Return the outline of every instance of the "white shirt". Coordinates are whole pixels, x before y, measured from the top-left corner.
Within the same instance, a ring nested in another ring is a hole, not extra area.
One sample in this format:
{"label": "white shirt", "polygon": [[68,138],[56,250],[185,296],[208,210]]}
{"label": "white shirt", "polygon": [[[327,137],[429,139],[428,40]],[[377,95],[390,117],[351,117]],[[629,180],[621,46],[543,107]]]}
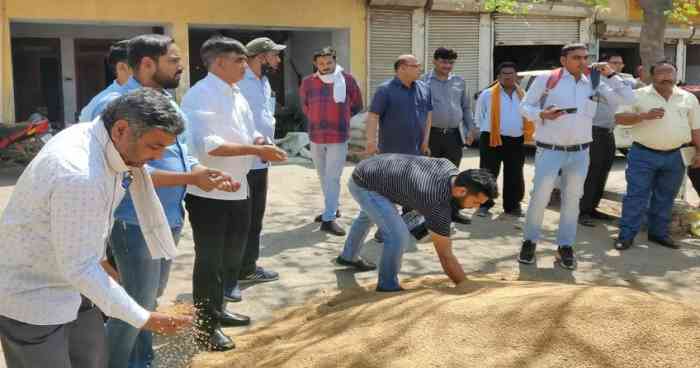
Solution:
{"label": "white shirt", "polygon": [[[272,90],[267,77],[258,78],[252,70],[247,67],[244,78],[236,84],[246,99],[253,113],[256,130],[270,143],[274,143],[275,128],[276,122],[274,115],[276,106],[276,99],[272,94]],[[270,163],[265,163],[259,158],[255,156],[253,169],[263,169],[269,167]]]}
{"label": "white shirt", "polygon": [[248,198],[248,186],[246,176],[248,172],[252,167],[255,157],[250,155],[227,157],[208,154],[225,143],[245,144],[249,145],[254,143],[255,138],[262,136],[256,130],[251,109],[237,86],[229,84],[210,72],[205,78],[195,84],[183,97],[181,107],[187,118],[188,143],[192,153],[202,165],[223,171],[241,183],[241,188],[236,192],[228,192],[217,190],[206,192],[195,186],[188,186],[188,193],[205,198],[224,200],[243,200]]}
{"label": "white shirt", "polygon": [[[553,90],[549,92],[543,107],[556,106],[562,108],[578,108],[577,112],[572,114],[566,114],[553,121],[547,120],[543,121],[539,115],[542,111],[541,104],[541,98],[545,90],[549,74],[539,75],[528,91],[520,107],[521,113],[536,124],[535,129],[535,141],[544,143],[568,146],[592,142],[592,120],[596,112],[597,103],[590,99],[594,92],[589,78],[583,74],[578,81],[564,68],[562,77]],[[601,81],[598,87],[598,92],[609,102],[619,104],[630,104],[634,97],[630,88],[629,93],[620,76],[609,78],[601,76]]]}
{"label": "white shirt", "polygon": [[[510,95],[501,87],[500,106],[500,130],[502,136],[515,137],[521,137],[523,134],[523,118],[519,112],[520,99],[516,90]],[[481,93],[477,101],[476,112],[476,120],[481,132],[490,132],[491,126],[491,89],[489,88]]]}
{"label": "white shirt", "polygon": [[40,325],[66,324],[76,319],[82,294],[96,304],[105,314],[124,321],[138,328],[143,327],[151,314],[138,305],[117,282],[107,275],[99,263],[105,256],[106,240],[112,225],[114,211],[124,195],[122,180],[127,168],[121,158],[107,159],[108,150],[116,151],[100,119],[93,122],[78,124],[64,130],[53,138],[32,161],[20,177],[0,221],[0,315],[29,324]]}

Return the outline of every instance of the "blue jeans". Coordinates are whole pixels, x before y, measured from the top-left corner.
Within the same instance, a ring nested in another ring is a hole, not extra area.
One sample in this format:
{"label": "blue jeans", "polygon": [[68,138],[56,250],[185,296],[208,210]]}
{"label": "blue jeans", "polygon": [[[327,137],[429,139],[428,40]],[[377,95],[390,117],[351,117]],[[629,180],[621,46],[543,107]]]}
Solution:
{"label": "blue jeans", "polygon": [[536,242],[540,239],[544,212],[549,202],[555,183],[561,169],[561,194],[562,198],[560,212],[560,220],[557,241],[558,246],[572,246],[576,238],[579,210],[579,203],[582,196],[589,165],[590,158],[588,149],[575,152],[567,152],[538,148],[535,159],[535,176],[530,200],[527,213],[524,239],[529,241]]}
{"label": "blue jeans", "polygon": [[336,144],[321,144],[311,143],[311,153],[320,181],[324,197],[324,202],[325,208],[322,217],[322,221],[332,221],[336,219],[336,213],[339,205],[340,187],[340,180],[346,160],[349,145],[345,142]]}
{"label": "blue jeans", "polygon": [[659,153],[633,146],[628,153],[626,174],[627,190],[623,200],[622,216],[620,222],[620,240],[634,239],[640,229],[644,216],[647,215],[648,233],[653,236],[662,237],[668,236],[668,232],[674,200],[678,193],[684,179],[685,169],[680,152],[666,153]]}
{"label": "blue jeans", "polygon": [[351,194],[360,206],[360,212],[352,225],[343,250],[340,257],[351,262],[358,260],[371,224],[376,223],[384,237],[383,249],[379,266],[378,287],[384,290],[396,290],[400,288],[398,273],[400,271],[403,252],[412,240],[412,236],[394,204],[388,199],[377,193],[358,186],[351,177],[347,186]]}
{"label": "blue jeans", "polygon": [[[169,275],[171,262],[163,259],[152,259],[144,238],[139,226],[116,220],[110,238],[110,243],[120,277],[120,282],[128,294],[138,303],[147,310],[155,310],[157,303],[157,299],[164,291]],[[145,368],[150,365],[154,357],[151,332],[137,329],[121,320],[110,319],[107,324],[107,340],[110,368]],[[172,228],[174,239],[177,245],[181,232],[181,228]]]}

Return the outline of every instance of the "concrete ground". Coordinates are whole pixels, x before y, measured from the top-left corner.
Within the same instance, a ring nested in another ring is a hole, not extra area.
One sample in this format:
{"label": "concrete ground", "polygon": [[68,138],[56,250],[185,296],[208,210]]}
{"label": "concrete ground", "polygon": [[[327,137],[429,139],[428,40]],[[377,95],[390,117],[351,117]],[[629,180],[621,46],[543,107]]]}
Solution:
{"label": "concrete ground", "polygon": [[[626,285],[645,291],[692,304],[700,304],[700,240],[683,239],[681,250],[671,250],[647,243],[645,234],[638,236],[637,246],[621,254],[612,248],[612,238],[618,230],[613,223],[601,224],[594,228],[579,227],[578,241],[575,247],[579,262],[577,270],[570,272],[554,266],[554,246],[559,212],[547,210],[545,218],[545,239],[540,242],[537,265],[522,266],[515,260],[520,246],[523,220],[503,216],[499,201],[492,218],[474,217],[472,225],[455,225],[454,251],[468,273],[486,273],[513,280],[530,280],[609,285]],[[251,316],[255,325],[269,320],[282,308],[303,303],[313,296],[333,293],[338,290],[376,282],[376,272],[358,274],[336,267],[332,262],[342,248],[344,238],[331,236],[319,231],[312,219],[321,211],[322,197],[315,171],[309,162],[296,161],[271,168],[269,198],[265,221],[261,265],[281,273],[281,281],[251,287],[244,290],[242,303],[228,305],[230,310]],[[161,303],[191,300],[191,280],[194,254],[191,230],[187,227],[179,246],[180,253],[176,260],[166,293]],[[401,278],[441,273],[441,267],[429,241],[425,240],[405,252]],[[344,170],[341,206],[343,216],[338,222],[348,230],[358,208],[344,185],[354,167],[349,163]],[[618,157],[608,183],[608,198],[618,201],[625,190],[624,159]],[[0,178],[0,208],[4,208],[16,180],[17,170],[6,170]],[[472,149],[465,151],[461,169],[478,167],[478,151]],[[376,258],[382,246],[368,239],[364,253],[371,259]],[[530,191],[533,169],[531,157],[526,166],[526,188]],[[689,202],[697,206],[698,195],[688,185],[687,192]],[[605,201],[604,207],[619,207],[619,203]],[[240,328],[226,331],[233,336],[245,330]],[[165,363],[160,366],[178,366],[182,364]],[[0,368],[4,366],[0,358]]]}

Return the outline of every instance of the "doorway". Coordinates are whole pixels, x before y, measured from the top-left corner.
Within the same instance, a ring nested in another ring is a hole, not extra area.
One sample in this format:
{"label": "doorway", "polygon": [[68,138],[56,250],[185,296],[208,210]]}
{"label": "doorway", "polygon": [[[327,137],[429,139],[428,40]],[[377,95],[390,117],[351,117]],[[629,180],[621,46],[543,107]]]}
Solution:
{"label": "doorway", "polygon": [[61,69],[60,38],[26,38],[11,38],[12,54],[16,119],[16,121],[26,121],[32,113],[38,112],[47,117],[52,124],[60,127],[64,124]]}

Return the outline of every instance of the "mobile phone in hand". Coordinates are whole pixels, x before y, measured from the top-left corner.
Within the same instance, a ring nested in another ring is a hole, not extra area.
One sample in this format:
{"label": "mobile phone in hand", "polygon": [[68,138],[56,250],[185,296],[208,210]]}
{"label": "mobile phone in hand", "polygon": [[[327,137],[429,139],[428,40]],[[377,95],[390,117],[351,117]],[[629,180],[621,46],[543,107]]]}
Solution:
{"label": "mobile phone in hand", "polygon": [[577,112],[577,108],[575,107],[571,108],[559,108],[555,110],[558,112],[563,112],[567,114],[573,114]]}

